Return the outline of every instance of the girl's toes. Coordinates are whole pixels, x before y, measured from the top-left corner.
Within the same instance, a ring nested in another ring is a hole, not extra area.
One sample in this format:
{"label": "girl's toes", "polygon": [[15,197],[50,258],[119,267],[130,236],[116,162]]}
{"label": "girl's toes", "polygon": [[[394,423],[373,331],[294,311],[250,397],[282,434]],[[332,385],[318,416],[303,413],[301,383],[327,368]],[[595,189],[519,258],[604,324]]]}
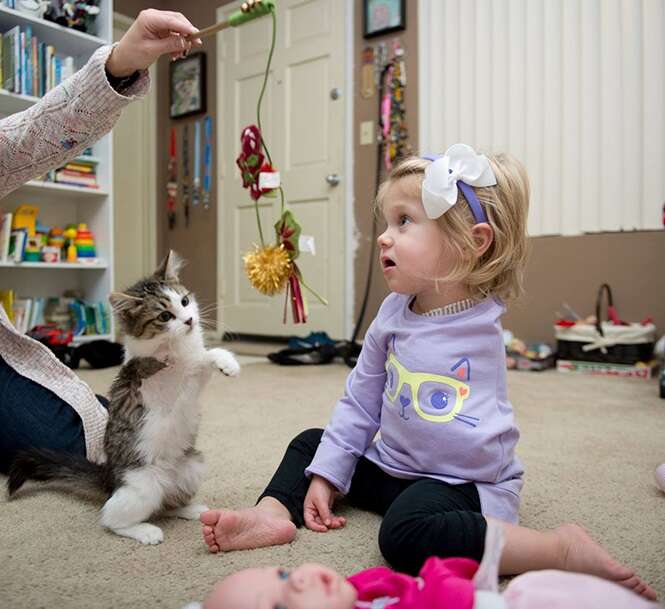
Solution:
{"label": "girl's toes", "polygon": [[210,510],[200,514],[199,518],[202,523],[210,527],[214,526],[218,522],[219,518],[219,513],[214,510]]}

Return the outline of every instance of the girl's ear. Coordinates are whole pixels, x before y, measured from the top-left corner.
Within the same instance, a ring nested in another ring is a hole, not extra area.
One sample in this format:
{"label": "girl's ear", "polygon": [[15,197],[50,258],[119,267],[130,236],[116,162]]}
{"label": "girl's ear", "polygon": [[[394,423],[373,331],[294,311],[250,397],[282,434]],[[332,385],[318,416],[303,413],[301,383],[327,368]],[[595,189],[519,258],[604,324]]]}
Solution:
{"label": "girl's ear", "polygon": [[476,247],[475,253],[480,258],[489,248],[492,244],[494,239],[493,228],[487,223],[478,223],[472,227],[472,234]]}

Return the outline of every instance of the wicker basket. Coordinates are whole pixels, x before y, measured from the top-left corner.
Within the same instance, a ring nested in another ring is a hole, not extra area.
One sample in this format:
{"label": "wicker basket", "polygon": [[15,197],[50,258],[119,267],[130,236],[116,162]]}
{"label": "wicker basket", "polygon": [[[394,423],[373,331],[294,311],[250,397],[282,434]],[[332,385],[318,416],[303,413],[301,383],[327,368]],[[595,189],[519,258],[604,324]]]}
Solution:
{"label": "wicker basket", "polygon": [[638,362],[648,362],[652,359],[656,330],[654,324],[633,323],[618,325],[613,321],[601,321],[603,294],[607,295],[607,317],[618,320],[613,304],[612,293],[608,284],[602,284],[599,290],[596,305],[596,325],[579,324],[569,327],[555,325],[555,335],[557,342],[557,355],[558,359],[611,363],[632,365]]}

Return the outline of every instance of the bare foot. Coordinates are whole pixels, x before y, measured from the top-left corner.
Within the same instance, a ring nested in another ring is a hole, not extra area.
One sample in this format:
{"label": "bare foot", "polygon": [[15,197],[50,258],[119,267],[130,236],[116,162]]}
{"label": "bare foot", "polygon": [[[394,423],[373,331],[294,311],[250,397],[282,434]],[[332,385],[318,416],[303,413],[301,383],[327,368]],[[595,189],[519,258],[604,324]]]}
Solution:
{"label": "bare foot", "polygon": [[210,552],[215,553],[222,551],[249,549],[290,543],[296,535],[296,525],[288,519],[281,518],[259,507],[254,507],[238,511],[216,510],[207,511],[200,515],[200,519],[203,524],[203,536]]}
{"label": "bare foot", "polygon": [[634,571],[615,560],[605,549],[592,539],[582,527],[574,524],[565,524],[555,529],[554,534],[558,536],[562,543],[563,557],[563,566],[564,570],[590,574],[615,582],[638,593],[650,600],[656,600],[656,594],[654,590],[637,576]]}

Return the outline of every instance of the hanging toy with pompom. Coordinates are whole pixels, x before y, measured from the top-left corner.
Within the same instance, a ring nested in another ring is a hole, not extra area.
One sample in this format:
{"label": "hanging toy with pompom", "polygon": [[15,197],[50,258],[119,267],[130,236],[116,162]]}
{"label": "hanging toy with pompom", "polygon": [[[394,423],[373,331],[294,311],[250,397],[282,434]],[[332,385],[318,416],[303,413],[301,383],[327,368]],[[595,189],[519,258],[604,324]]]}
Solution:
{"label": "hanging toy with pompom", "polygon": [[[255,245],[253,250],[245,254],[243,259],[247,276],[252,286],[263,295],[271,296],[286,291],[284,314],[284,323],[286,323],[288,305],[290,301],[293,323],[303,323],[307,321],[308,311],[307,303],[302,287],[306,287],[310,291],[324,304],[328,303],[305,283],[302,274],[296,263],[300,253],[299,244],[301,228],[290,210],[284,209],[284,197],[279,178],[279,174],[265,158],[269,156],[259,129],[255,124],[243,128],[241,135],[241,151],[235,162],[240,170],[244,188],[248,188],[250,196],[254,202],[261,245]],[[262,196],[275,197],[278,190],[282,200],[282,214],[275,226],[275,243],[266,245],[263,234],[258,207],[258,201]],[[266,149],[266,155],[261,151]]]}
{"label": "hanging toy with pompom", "polygon": [[[290,210],[285,209],[284,192],[281,185],[279,172],[275,168],[265,141],[261,132],[261,105],[266,86],[275,45],[276,29],[276,17],[273,5],[268,9],[273,19],[272,40],[262,87],[257,106],[257,125],[249,125],[241,131],[241,150],[235,162],[241,173],[243,187],[248,189],[255,209],[260,245],[255,245],[253,250],[243,256],[246,274],[252,286],[260,293],[271,296],[285,291],[284,324],[287,319],[287,311],[289,303],[294,324],[307,322],[308,308],[303,287],[310,291],[323,304],[327,305],[327,301],[306,284],[296,261],[300,253],[299,244],[301,228]],[[260,197],[276,197],[279,192],[281,207],[280,218],[274,226],[275,232],[275,242],[267,244],[264,238],[258,204]]]}

